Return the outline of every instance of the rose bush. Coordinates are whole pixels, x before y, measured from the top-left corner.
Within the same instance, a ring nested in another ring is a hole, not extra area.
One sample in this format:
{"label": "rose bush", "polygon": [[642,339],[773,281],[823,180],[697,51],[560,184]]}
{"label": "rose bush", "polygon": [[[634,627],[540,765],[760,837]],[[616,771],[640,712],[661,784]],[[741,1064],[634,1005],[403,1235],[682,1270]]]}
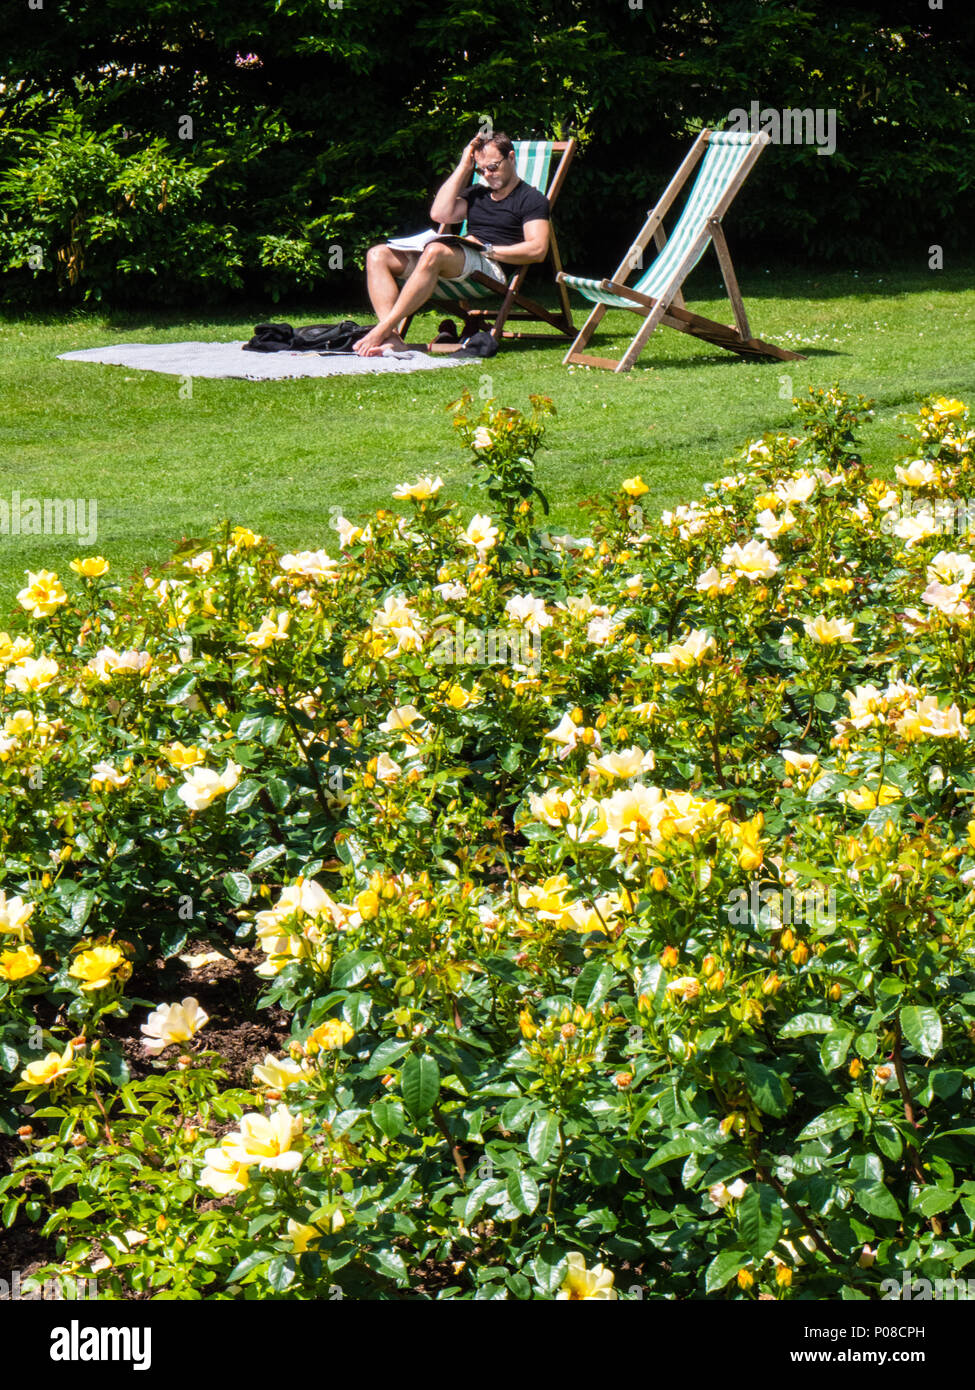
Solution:
{"label": "rose bush", "polygon": [[[974,549],[966,525],[975,435],[961,402],[928,398],[910,423],[910,453],[891,482],[866,474],[855,443],[870,404],[831,388],[797,403],[800,431],[752,441],[702,499],[649,519],[639,476],[591,505],[588,537],[544,530],[534,464],[550,402],[534,398],[531,414],[457,401],[454,420],[484,495],[468,522],[432,475],[395,489],[406,511],[338,522],[337,547],[280,555],[267,539],[227,524],[133,588],[116,584],[101,556],[78,559],[70,585],[42,570],[20,592],[24,629],[2,635],[0,1060],[12,1087],[2,1115],[26,1149],[0,1187],[4,1222],[35,1220],[58,1239],[57,1272],[100,1272],[108,1297],[149,1289],[158,1297],[870,1298],[905,1270],[950,1279],[975,1258],[972,1097],[975,1025]],[[258,1062],[251,1090],[228,1087],[196,1000],[136,999],[132,970],[182,951],[189,937],[257,946],[265,996],[293,1019],[288,1052]],[[114,1017],[142,1008],[150,1077],[133,1081],[119,1049]],[[478,638],[508,634],[508,660]]]}

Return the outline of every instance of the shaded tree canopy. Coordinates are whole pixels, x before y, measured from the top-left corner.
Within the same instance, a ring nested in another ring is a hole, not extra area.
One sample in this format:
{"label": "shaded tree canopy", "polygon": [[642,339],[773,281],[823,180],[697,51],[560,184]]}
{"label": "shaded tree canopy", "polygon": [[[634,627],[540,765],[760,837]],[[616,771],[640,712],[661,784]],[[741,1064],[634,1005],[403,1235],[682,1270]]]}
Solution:
{"label": "shaded tree canopy", "polygon": [[728,231],[744,260],[810,259],[860,265],[904,253],[926,258],[929,243],[962,249],[975,206],[972,83],[975,13],[956,3],[934,11],[919,1],[822,7],[807,0],[557,0],[493,0],[476,10],[462,0],[240,0],[233,6],[214,0],[44,0],[40,10],[25,2],[5,7],[0,23],[0,196],[0,268],[8,294],[53,292],[114,302],[254,290],[275,295],[357,274],[365,246],[396,231],[425,224],[432,193],[453,166],[463,143],[487,121],[517,138],[579,135],[582,147],[558,212],[563,255],[574,269],[606,272],[622,252],[702,124],[726,125],[734,108],[835,110],[836,149],[826,156],[813,145],[778,145],[766,152],[738,200]]}

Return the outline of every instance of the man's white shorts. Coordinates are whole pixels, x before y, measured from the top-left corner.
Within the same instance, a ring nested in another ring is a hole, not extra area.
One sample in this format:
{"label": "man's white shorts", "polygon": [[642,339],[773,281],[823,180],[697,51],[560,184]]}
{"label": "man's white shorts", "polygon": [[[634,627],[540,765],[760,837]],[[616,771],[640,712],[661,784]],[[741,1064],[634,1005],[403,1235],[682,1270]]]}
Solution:
{"label": "man's white shorts", "polygon": [[[457,281],[465,278],[477,271],[497,281],[502,286],[506,286],[507,282],[505,271],[498,262],[486,256],[473,246],[463,246],[465,259],[463,268],[457,276],[440,278],[450,281]],[[419,253],[411,251],[408,255],[408,264],[405,272],[407,277],[414,270],[419,259]]]}

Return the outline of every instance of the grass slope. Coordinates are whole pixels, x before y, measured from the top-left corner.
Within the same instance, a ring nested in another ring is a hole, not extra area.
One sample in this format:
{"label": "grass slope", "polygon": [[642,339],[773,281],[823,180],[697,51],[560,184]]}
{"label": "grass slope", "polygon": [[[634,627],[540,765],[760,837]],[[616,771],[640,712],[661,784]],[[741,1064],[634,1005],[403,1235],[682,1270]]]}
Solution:
{"label": "grass slope", "polygon": [[[195,380],[190,399],[180,398],[180,378],[55,359],[59,352],[125,341],[227,340],[247,337],[264,309],[166,316],[84,314],[0,320],[0,434],[3,468],[0,497],[97,498],[99,536],[90,550],[107,556],[118,574],[166,557],[172,544],[228,516],[291,546],[336,548],[330,508],[352,517],[389,501],[392,486],[421,472],[440,472],[460,497],[471,467],[455,445],[445,406],[465,388],[523,408],[530,393],[548,394],[559,408],[540,459],[540,482],[552,502],[554,521],[578,532],[585,526],[579,500],[638,471],[652,488],[644,504],[654,511],[698,494],[701,484],[723,472],[722,461],[746,440],[790,421],[790,394],[833,381],[877,399],[876,421],[864,441],[867,464],[889,472],[892,455],[902,450],[897,414],[931,390],[975,399],[975,292],[971,273],[963,270],[818,273],[797,270],[748,276],[742,286],[754,333],[806,353],[804,363],[750,363],[668,330],[658,330],[630,375],[562,367],[560,346],[512,346],[494,359],[416,375],[265,383]],[[8,612],[26,567],[63,569],[81,547],[73,537],[0,535],[0,616]],[[731,314],[712,269],[701,267],[687,289],[690,307],[726,322]],[[619,311],[606,317],[589,351],[618,357],[636,326],[636,318]],[[361,305],[303,305],[270,315],[299,323],[349,316],[369,323]],[[414,321],[412,340],[429,340],[445,311],[438,309]]]}

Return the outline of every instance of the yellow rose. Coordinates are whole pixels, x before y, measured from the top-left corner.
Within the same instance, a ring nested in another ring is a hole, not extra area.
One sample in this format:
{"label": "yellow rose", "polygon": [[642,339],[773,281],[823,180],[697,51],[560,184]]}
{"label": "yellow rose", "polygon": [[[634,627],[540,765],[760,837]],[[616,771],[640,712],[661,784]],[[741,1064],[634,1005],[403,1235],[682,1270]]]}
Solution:
{"label": "yellow rose", "polygon": [[16,949],[0,952],[0,979],[12,982],[25,978],[37,972],[41,965],[41,959],[30,946],[24,945]]}
{"label": "yellow rose", "polygon": [[614,1275],[599,1262],[590,1269],[586,1267],[584,1258],[579,1252],[572,1252],[567,1256],[568,1268],[564,1282],[556,1296],[556,1300],[578,1301],[591,1299],[605,1301],[618,1299],[618,1293],[612,1286],[614,1282]]}
{"label": "yellow rose", "polygon": [[29,934],[27,924],[35,909],[35,904],[27,902],[19,896],[12,897],[8,899],[5,891],[0,891],[0,932],[16,933],[23,942]]}
{"label": "yellow rose", "polygon": [[620,488],[630,497],[635,499],[649,491],[648,487],[639,475],[623,480]]}
{"label": "yellow rose", "polygon": [[163,746],[160,750],[172,767],[183,768],[197,766],[205,761],[205,751],[196,746],[187,746],[177,740],[171,744]]}
{"label": "yellow rose", "polygon": [[75,1044],[70,1041],[66,1046],[63,1054],[52,1051],[43,1058],[29,1064],[21,1073],[21,1080],[25,1086],[33,1086],[48,1085],[70,1072],[73,1068]]}
{"label": "yellow rose", "polygon": [[306,1041],[305,1047],[308,1053],[313,1054],[320,1050],[336,1050],[342,1048],[354,1035],[354,1029],[344,1020],[330,1019],[314,1030]]}
{"label": "yellow rose", "polygon": [[74,559],[70,563],[70,569],[84,578],[94,578],[101,577],[107,573],[110,567],[108,561],[101,555]]}
{"label": "yellow rose", "polygon": [[28,585],[18,592],[17,598],[22,607],[35,618],[50,616],[61,605],[67,601],[67,595],[60,583],[56,573],[45,570],[34,572],[27,571]]}
{"label": "yellow rose", "polygon": [[378,895],[373,889],[368,889],[359,893],[355,899],[355,906],[364,920],[371,920],[379,914],[380,900]]}
{"label": "yellow rose", "polygon": [[461,710],[471,703],[471,694],[459,684],[454,684],[447,693],[446,702],[450,707],[456,710]]}
{"label": "yellow rose", "polygon": [[86,991],[92,991],[104,988],[112,983],[112,974],[123,962],[124,956],[116,946],[96,946],[79,954],[68,971],[69,975],[81,981],[81,988]]}
{"label": "yellow rose", "polygon": [[302,1117],[292,1115],[285,1104],[279,1104],[270,1117],[254,1112],[242,1116],[239,1129],[224,1136],[217,1151],[207,1151],[205,1156],[212,1167],[219,1167],[210,1156],[222,1151],[226,1164],[255,1165],[262,1170],[293,1171],[300,1166],[303,1155],[291,1146],[301,1135],[303,1128]]}
{"label": "yellow rose", "polygon": [[231,533],[231,540],[235,546],[242,549],[247,548],[253,548],[261,542],[262,537],[246,527],[240,526],[236,526]]}
{"label": "yellow rose", "polygon": [[30,655],[33,651],[33,642],[25,637],[12,638],[8,632],[0,632],[0,665],[6,666],[23,658]]}
{"label": "yellow rose", "polygon": [[426,500],[435,497],[443,487],[443,480],[438,475],[435,479],[429,475],[421,476],[414,484],[402,484],[393,490],[393,497],[399,500],[411,499],[418,501]]}
{"label": "yellow rose", "polygon": [[24,657],[8,669],[5,678],[6,686],[24,693],[31,692],[40,692],[52,684],[59,671],[57,663],[46,655],[36,658]]}

